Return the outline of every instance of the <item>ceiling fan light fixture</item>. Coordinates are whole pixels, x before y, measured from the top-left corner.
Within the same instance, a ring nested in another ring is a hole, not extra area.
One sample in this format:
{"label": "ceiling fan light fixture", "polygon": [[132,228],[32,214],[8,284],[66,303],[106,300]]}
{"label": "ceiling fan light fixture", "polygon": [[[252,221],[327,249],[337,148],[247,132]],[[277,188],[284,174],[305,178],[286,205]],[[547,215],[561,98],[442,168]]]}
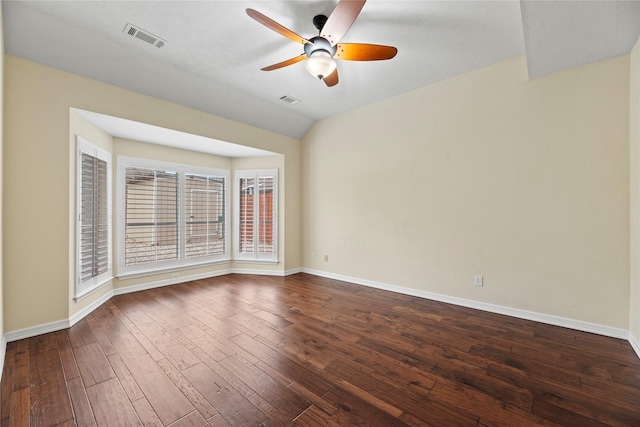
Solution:
{"label": "ceiling fan light fixture", "polygon": [[310,74],[318,79],[322,79],[332,74],[336,68],[336,64],[331,55],[327,51],[321,50],[313,51],[305,63],[305,67]]}

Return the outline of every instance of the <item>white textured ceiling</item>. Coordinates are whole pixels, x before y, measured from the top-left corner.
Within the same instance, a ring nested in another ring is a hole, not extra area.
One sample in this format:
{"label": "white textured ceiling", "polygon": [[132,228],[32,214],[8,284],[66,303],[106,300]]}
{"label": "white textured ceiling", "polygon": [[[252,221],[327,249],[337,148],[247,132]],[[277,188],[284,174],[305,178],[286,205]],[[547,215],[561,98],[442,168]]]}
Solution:
{"label": "white textured ceiling", "polygon": [[[398,47],[398,55],[390,61],[370,62],[337,61],[341,82],[332,89],[311,77],[300,63],[278,70],[263,73],[260,68],[302,54],[302,46],[264,27],[244,14],[246,8],[254,8],[308,39],[317,34],[311,19],[318,14],[330,14],[338,1],[5,1],[3,5],[6,52],[30,60],[300,139],[315,121],[522,54],[526,54],[530,77],[537,77],[548,73],[629,53],[640,33],[640,1],[367,1],[356,22],[341,41],[390,45]],[[122,33],[126,23],[132,23],[168,41],[163,48],[155,48]],[[278,98],[288,94],[302,101],[290,106]]]}

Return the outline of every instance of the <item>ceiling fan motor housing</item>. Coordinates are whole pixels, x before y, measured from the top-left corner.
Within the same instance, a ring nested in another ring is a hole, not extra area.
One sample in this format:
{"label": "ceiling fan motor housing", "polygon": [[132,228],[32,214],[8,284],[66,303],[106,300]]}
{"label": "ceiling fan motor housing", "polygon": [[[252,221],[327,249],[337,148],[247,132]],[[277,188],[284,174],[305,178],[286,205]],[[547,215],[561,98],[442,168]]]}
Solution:
{"label": "ceiling fan motor housing", "polygon": [[330,42],[326,39],[320,36],[317,36],[310,39],[310,43],[306,43],[304,46],[304,50],[305,54],[309,57],[315,52],[320,51],[324,51],[328,53],[332,58],[336,52],[336,46],[332,46]]}

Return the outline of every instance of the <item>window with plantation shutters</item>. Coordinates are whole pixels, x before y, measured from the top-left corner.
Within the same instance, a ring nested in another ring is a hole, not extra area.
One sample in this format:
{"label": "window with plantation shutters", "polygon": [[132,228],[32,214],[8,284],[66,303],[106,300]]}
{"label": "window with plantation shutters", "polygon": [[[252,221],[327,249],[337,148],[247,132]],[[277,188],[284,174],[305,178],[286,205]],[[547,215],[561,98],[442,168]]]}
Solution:
{"label": "window with plantation shutters", "polygon": [[118,186],[120,190],[118,233],[121,237],[118,252],[118,276],[125,276],[129,274],[150,273],[193,265],[222,261],[230,259],[227,242],[228,228],[227,213],[228,171],[123,157],[118,157]]}
{"label": "window with plantation shutters", "polygon": [[127,167],[125,171],[125,247],[124,262],[125,266],[154,263],[177,260],[179,256],[179,236],[178,232],[179,200],[178,192],[179,184],[178,173],[173,171],[150,169],[135,167]]}
{"label": "window with plantation shutters", "polygon": [[190,258],[213,255],[221,255],[225,253],[225,202],[226,197],[225,190],[225,178],[219,177],[187,174],[185,183],[186,195],[186,201],[185,230],[186,234],[185,257]]}
{"label": "window with plantation shutters", "polygon": [[77,206],[77,265],[75,297],[79,299],[112,279],[111,253],[111,155],[82,138],[77,136],[78,157],[77,162],[77,188],[76,192]]}
{"label": "window with plantation shutters", "polygon": [[244,260],[266,261],[277,262],[277,170],[249,170],[236,172],[236,227],[235,234],[236,248],[235,259]]}

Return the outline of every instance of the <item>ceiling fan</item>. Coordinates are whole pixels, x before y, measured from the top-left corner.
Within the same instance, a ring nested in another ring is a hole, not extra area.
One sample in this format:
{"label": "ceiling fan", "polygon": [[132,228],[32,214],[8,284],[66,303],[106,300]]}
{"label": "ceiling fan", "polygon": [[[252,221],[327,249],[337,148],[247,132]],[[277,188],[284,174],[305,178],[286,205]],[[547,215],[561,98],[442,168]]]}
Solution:
{"label": "ceiling fan", "polygon": [[313,18],[313,24],[319,30],[319,35],[308,39],[304,38],[259,12],[250,8],[246,9],[246,13],[253,19],[276,32],[304,46],[304,52],[300,55],[284,61],[262,68],[263,71],[270,71],[285,67],[306,60],[305,66],[311,75],[324,81],[327,86],[335,86],[339,82],[337,67],[334,59],[362,61],[387,60],[393,58],[397,53],[397,48],[390,46],[356,43],[338,43],[355,21],[366,1],[367,0],[340,0],[330,16],[318,15]]}

